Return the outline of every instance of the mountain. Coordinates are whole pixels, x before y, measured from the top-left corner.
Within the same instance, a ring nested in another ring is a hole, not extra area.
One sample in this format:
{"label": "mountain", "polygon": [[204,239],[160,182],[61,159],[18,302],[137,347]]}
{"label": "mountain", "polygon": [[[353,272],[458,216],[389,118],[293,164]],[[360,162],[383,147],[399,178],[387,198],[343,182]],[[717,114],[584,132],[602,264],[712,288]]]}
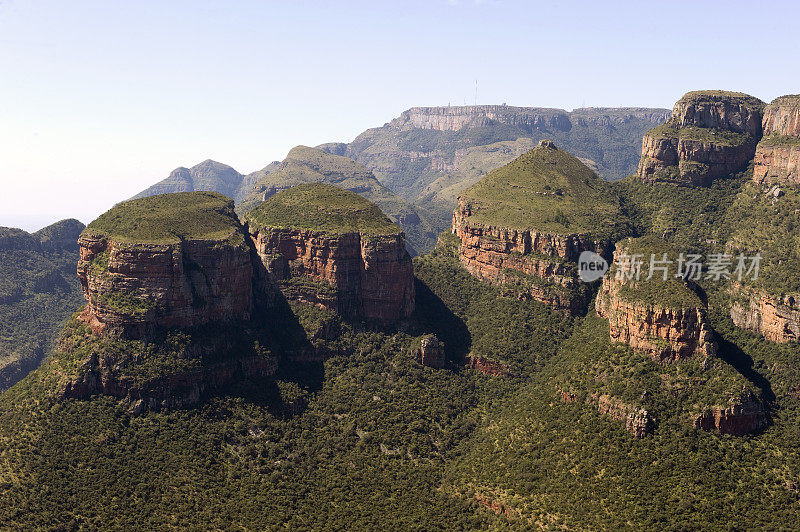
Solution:
{"label": "mountain", "polygon": [[638,172],[644,179],[666,182],[686,186],[707,186],[716,178],[743,170],[753,158],[757,144],[762,136],[762,111],[765,104],[759,99],[746,94],[724,91],[693,91],[683,96],[675,105],[670,119],[665,123],[651,130],[644,136],[642,155]]}
{"label": "mountain", "polygon": [[550,139],[566,151],[582,159],[606,179],[618,179],[636,172],[643,133],[669,118],[669,110],[640,108],[582,108],[570,112],[554,109],[497,105],[478,106],[418,107],[409,109],[383,126],[365,131],[349,144],[325,144],[319,148],[355,159],[371,170],[382,183],[414,205],[429,212],[439,231],[446,228],[458,194],[489,171],[509,162],[534,146],[541,140]]}
{"label": "mountain", "polygon": [[[238,201],[246,195],[255,182],[252,175],[244,176],[229,166],[209,159],[202,162],[190,168],[180,167],[173,170],[167,178],[135,195],[132,199],[136,199],[166,193],[200,191],[213,191],[221,193]],[[277,162],[273,162],[259,172],[266,174],[277,166]]]}
{"label": "mountain", "polygon": [[352,191],[320,183],[310,183],[293,187],[277,193],[245,215],[250,233],[260,257],[270,257],[264,261],[267,272],[277,281],[285,296],[293,300],[315,302],[318,306],[334,310],[343,316],[390,325],[410,316],[414,307],[414,283],[411,262],[400,227],[387,218],[377,206]]}
{"label": "mountain", "polygon": [[353,191],[379,206],[383,212],[402,227],[413,249],[426,250],[432,247],[436,235],[431,227],[415,208],[380,183],[371,171],[349,158],[331,154],[321,150],[304,146],[297,146],[291,150],[287,156],[272,172],[256,172],[258,179],[251,190],[237,205],[237,212],[245,213],[279,191],[299,184],[322,183],[333,185]]}
{"label": "mountain", "polygon": [[82,301],[79,286],[74,273],[78,247],[76,239],[85,226],[77,220],[69,219],[58,222],[31,234],[20,229],[0,228],[0,260],[4,266],[0,271],[0,391],[8,388],[37,366],[53,346],[62,324]]}
{"label": "mountain", "polygon": [[[364,197],[329,184],[303,183],[273,194],[239,220],[230,198],[209,191],[162,195],[121,203],[81,232],[78,271],[87,304],[73,313],[45,362],[0,397],[0,521],[8,529],[156,529],[453,530],[794,529],[800,502],[800,363],[796,333],[799,186],[793,176],[794,98],[773,101],[762,113],[763,137],[744,166],[727,172],[669,173],[682,179],[654,179],[646,172],[608,183],[583,161],[546,140],[460,190],[450,230],[439,235],[433,251],[408,259],[397,224]],[[679,145],[685,128],[706,128],[709,136],[726,135],[703,119],[752,115],[716,90],[695,105],[692,125],[675,125]],[[581,284],[581,254],[594,251],[593,264],[610,263],[603,279]],[[759,275],[734,269],[761,255]],[[7,237],[14,247],[30,240],[16,230]],[[715,142],[701,142],[710,152],[728,153]],[[643,141],[640,154],[646,158],[651,145]]]}
{"label": "mountain", "polygon": [[543,139],[537,147],[504,166],[492,171],[461,194],[453,219],[453,231],[460,238],[459,257],[464,267],[479,278],[504,285],[510,290],[520,291],[520,297],[529,297],[573,313],[583,312],[589,298],[589,286],[578,279],[577,262],[582,252],[590,251],[609,258],[613,243],[630,232],[618,198],[607,181],[603,180],[576,158],[555,146],[552,142]]}

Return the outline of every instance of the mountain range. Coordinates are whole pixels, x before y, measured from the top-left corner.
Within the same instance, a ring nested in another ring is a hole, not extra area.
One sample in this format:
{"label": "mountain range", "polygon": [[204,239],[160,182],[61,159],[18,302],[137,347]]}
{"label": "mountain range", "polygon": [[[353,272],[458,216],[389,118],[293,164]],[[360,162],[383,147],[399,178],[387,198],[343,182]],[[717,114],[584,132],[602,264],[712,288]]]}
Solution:
{"label": "mountain range", "polygon": [[[362,132],[352,143],[331,143],[320,145],[317,149],[358,162],[356,166],[333,158],[321,165],[322,155],[300,145],[291,151],[282,163],[272,162],[263,169],[244,176],[226,165],[208,160],[189,169],[181,167],[174,170],[168,178],[137,194],[135,198],[161,193],[203,190],[220,192],[236,200],[240,211],[254,205],[253,187],[261,181],[260,192],[310,180],[343,186],[375,202],[404,228],[415,253],[432,250],[437,234],[448,227],[458,194],[491,170],[505,164],[534,147],[543,138],[550,139],[581,159],[607,180],[619,179],[637,171],[642,134],[663,122],[671,115],[668,109],[634,108],[584,108],[569,112],[558,109],[488,105],[456,107],[421,107],[409,109],[383,126]],[[283,170],[279,175],[265,178],[277,168]]]}
{"label": "mountain range", "polygon": [[[253,177],[251,192],[241,195],[244,177],[227,172],[231,195],[197,190],[148,195],[118,204],[84,228],[72,221],[32,236],[14,229],[3,232],[3,246],[41,254],[77,237],[77,279],[86,304],[69,308],[57,341],[42,364],[0,395],[0,522],[12,529],[185,529],[704,530],[792,530],[800,513],[800,252],[798,155],[800,151],[800,96],[783,96],[768,104],[748,94],[709,90],[689,92],[641,134],[639,156],[626,178],[605,180],[613,159],[572,152],[555,140],[500,140],[469,137],[482,151],[525,150],[476,179],[456,181],[449,227],[436,237],[433,249],[411,258],[399,212],[434,214],[390,191],[393,180],[416,179],[407,167],[371,168],[346,145],[294,148],[285,161]],[[431,139],[442,133],[475,135],[503,119],[505,127],[578,133],[580,116],[555,110],[521,111],[496,105],[482,115],[447,110],[411,112],[379,130]],[[602,269],[600,278],[587,278],[587,257]],[[8,330],[25,330],[27,317],[15,316]],[[25,270],[27,255],[9,258]],[[641,128],[641,117],[625,119]]]}

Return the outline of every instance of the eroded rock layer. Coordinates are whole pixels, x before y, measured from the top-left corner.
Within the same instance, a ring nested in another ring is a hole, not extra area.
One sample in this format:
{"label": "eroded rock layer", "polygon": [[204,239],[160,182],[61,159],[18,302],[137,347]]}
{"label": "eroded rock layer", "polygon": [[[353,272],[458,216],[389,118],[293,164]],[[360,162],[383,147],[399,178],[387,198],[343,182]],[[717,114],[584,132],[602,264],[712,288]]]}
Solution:
{"label": "eroded rock layer", "polygon": [[[497,284],[508,284],[520,281],[524,284],[526,293],[534,299],[556,308],[576,313],[586,306],[589,295],[588,286],[579,280],[575,263],[582,251],[592,251],[602,255],[606,254],[611,243],[595,241],[584,235],[574,234],[563,236],[505,227],[487,226],[473,222],[470,218],[472,212],[469,205],[464,199],[460,199],[453,218],[453,233],[460,239],[459,258],[463,266],[477,278]],[[531,277],[522,280],[516,273]]]}
{"label": "eroded rock layer", "polygon": [[730,312],[731,317],[735,325],[751,332],[762,336],[767,340],[778,343],[796,342],[800,340],[800,299],[793,296],[785,296],[781,298],[737,285],[732,289],[735,296]]}
{"label": "eroded rock layer", "polygon": [[762,135],[762,114],[763,102],[747,94],[718,91],[697,91],[688,93],[675,104],[672,115],[666,123],[651,130],[643,137],[641,158],[638,173],[647,182],[661,182],[689,186],[708,186],[715,179],[742,170],[753,157],[757,143]]}
{"label": "eroded rock layer", "polygon": [[731,400],[729,405],[724,407],[713,407],[696,416],[694,420],[694,427],[708,431],[715,430],[725,434],[742,435],[750,433],[766,427],[769,421],[767,414],[761,402],[749,393],[744,393],[739,397]]}
{"label": "eroded rock layer", "polygon": [[763,137],[757,147],[754,159],[753,180],[758,183],[800,184],[800,95],[791,95],[778,98],[764,108],[763,127]]}
{"label": "eroded rock layer", "polygon": [[119,214],[115,210],[137,208],[166,218],[157,220],[167,228],[174,223],[168,210],[158,203],[166,201],[183,206],[182,202],[203,201],[214,216],[220,216],[225,222],[214,235],[190,234],[153,238],[143,235],[124,235],[112,225],[90,225],[79,238],[80,254],[77,270],[87,304],[82,316],[95,332],[112,331],[131,337],[141,337],[158,327],[193,327],[212,322],[226,322],[249,319],[253,308],[253,268],[244,230],[233,213],[233,202],[219,194],[191,192],[139,199],[117,207],[97,220],[106,223]]}
{"label": "eroded rock layer", "polygon": [[[615,254],[615,267],[604,277],[601,289],[596,300],[596,310],[599,316],[608,318],[611,341],[626,344],[637,350],[645,352],[658,361],[669,362],[687,358],[697,355],[708,356],[716,354],[716,346],[711,328],[707,321],[705,307],[689,286],[679,286],[683,281],[668,279],[663,287],[658,287],[659,279],[649,280],[649,286],[645,286],[647,272],[637,281],[617,272],[617,265],[632,253],[624,242],[618,244]],[[675,293],[679,295],[668,301],[660,296],[660,291]],[[653,293],[656,297],[647,297]]]}
{"label": "eroded rock layer", "polygon": [[364,235],[356,232],[337,235],[309,230],[263,227],[259,229],[251,229],[251,237],[266,268],[282,286],[287,297],[321,305],[334,310],[347,317],[390,324],[410,315],[414,307],[413,267],[402,233],[390,235]]}

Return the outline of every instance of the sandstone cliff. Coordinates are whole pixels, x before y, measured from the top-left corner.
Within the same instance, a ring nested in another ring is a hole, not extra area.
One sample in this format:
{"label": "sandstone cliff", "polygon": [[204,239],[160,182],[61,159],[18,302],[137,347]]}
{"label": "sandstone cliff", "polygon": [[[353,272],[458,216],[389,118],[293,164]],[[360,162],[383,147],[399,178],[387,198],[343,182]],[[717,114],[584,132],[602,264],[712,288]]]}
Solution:
{"label": "sandstone cliff", "polygon": [[251,239],[266,269],[280,285],[287,298],[320,305],[335,310],[346,317],[389,325],[409,316],[414,309],[414,287],[412,262],[406,249],[404,236],[400,229],[383,215],[377,207],[354,193],[328,185],[310,184],[292,188],[277,194],[247,215]]}
{"label": "sandstone cliff", "polygon": [[82,318],[97,332],[115,332],[131,337],[142,337],[156,328],[193,327],[207,323],[249,319],[253,306],[253,267],[245,233],[234,213],[232,201],[216,193],[194,192],[149,197],[120,204],[88,226],[79,239],[80,251],[78,274],[87,302]]}
{"label": "sandstone cliff", "polygon": [[781,297],[770,295],[750,287],[745,287],[737,283],[732,290],[734,298],[730,311],[731,318],[736,326],[762,336],[767,340],[778,343],[795,342],[800,341],[800,300],[790,295]]}
{"label": "sandstone cliff", "polygon": [[675,104],[672,115],[666,123],[651,130],[642,139],[642,153],[638,173],[644,181],[668,183],[687,186],[708,186],[715,179],[742,170],[753,157],[756,145],[762,136],[762,111],[764,104],[756,98],[744,94],[719,91],[697,91],[688,93]]}
{"label": "sandstone cliff", "polygon": [[559,309],[576,313],[585,308],[590,292],[589,287],[578,278],[576,262],[583,251],[592,251],[600,255],[607,255],[611,247],[611,234],[619,234],[625,230],[625,222],[615,197],[605,190],[605,184],[580,161],[560,150],[548,141],[542,141],[538,147],[505,166],[492,172],[462,195],[453,216],[452,231],[460,239],[459,256],[461,262],[468,271],[482,280],[505,285],[519,297],[531,297]]}
{"label": "sandstone cliff", "polygon": [[728,405],[709,408],[694,418],[694,424],[695,428],[706,430],[716,430],[724,434],[743,435],[759,430],[767,426],[769,419],[761,403],[751,392],[746,392],[731,398]]}
{"label": "sandstone cliff", "polygon": [[[429,249],[432,245],[436,234],[419,210],[411,206],[403,199],[381,184],[370,170],[354,160],[318,149],[304,146],[297,146],[291,150],[280,164],[268,172],[264,170],[245,176],[249,180],[255,180],[250,190],[237,204],[237,212],[244,214],[279,192],[301,184],[320,183],[332,185],[352,191],[374,203],[391,219],[402,227],[414,249]],[[328,149],[336,150],[333,145]]]}
{"label": "sandstone cliff", "polygon": [[764,108],[763,127],[763,138],[758,144],[754,159],[753,180],[758,183],[800,184],[800,95],[791,95],[778,98]]}
{"label": "sandstone cliff", "polygon": [[681,280],[670,277],[665,282],[662,277],[655,276],[648,281],[649,272],[644,267],[640,280],[628,279],[624,270],[632,267],[623,257],[641,253],[648,261],[650,253],[655,253],[661,259],[664,249],[654,237],[644,237],[640,239],[628,239],[618,243],[614,254],[615,264],[604,277],[601,290],[596,299],[596,310],[599,316],[609,319],[610,337],[613,342],[624,343],[637,350],[645,352],[657,361],[666,362],[697,356],[711,356],[717,353],[711,328],[707,321],[705,305],[688,284]]}

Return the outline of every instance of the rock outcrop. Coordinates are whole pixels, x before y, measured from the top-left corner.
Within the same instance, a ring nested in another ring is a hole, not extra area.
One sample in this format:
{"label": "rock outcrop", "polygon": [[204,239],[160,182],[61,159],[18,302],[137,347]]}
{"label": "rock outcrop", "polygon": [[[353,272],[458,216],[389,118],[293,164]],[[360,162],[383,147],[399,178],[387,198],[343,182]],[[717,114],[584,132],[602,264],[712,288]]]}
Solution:
{"label": "rock outcrop", "polygon": [[769,421],[767,414],[761,402],[751,393],[745,392],[730,400],[729,405],[709,408],[694,418],[694,424],[695,428],[708,431],[715,430],[724,434],[737,435],[743,435],[765,428]]}
{"label": "rock outcrop", "polygon": [[[179,357],[188,364],[194,360],[206,360],[189,369],[163,370],[163,374],[142,377],[139,372],[130,370],[138,363],[126,355],[121,355],[114,349],[98,355],[94,353],[83,362],[78,372],[63,382],[58,393],[59,397],[85,400],[94,395],[104,395],[119,399],[134,414],[150,411],[163,411],[194,406],[206,396],[245,379],[261,379],[271,377],[277,369],[277,359],[260,353],[243,350],[223,335],[184,350]],[[228,352],[239,353],[234,357],[226,356]]]}
{"label": "rock outcrop", "polygon": [[234,213],[232,201],[216,193],[194,192],[149,197],[120,204],[88,226],[79,239],[80,251],[78,274],[87,302],[82,318],[97,332],[113,332],[136,338],[144,336],[155,328],[194,327],[208,323],[249,319],[253,308],[253,266],[245,232]]}
{"label": "rock outcrop", "polygon": [[444,344],[434,335],[427,335],[421,339],[418,347],[415,351],[415,358],[418,358],[422,365],[439,369],[445,367],[446,358]]}
{"label": "rock outcrop", "polygon": [[[611,249],[611,239],[606,235],[619,231],[625,220],[613,198],[602,191],[604,183],[580,161],[560,150],[548,141],[542,141],[539,146],[506,166],[494,171],[462,194],[453,215],[452,232],[460,239],[459,258],[465,269],[478,278],[492,283],[504,285],[519,297],[530,297],[553,307],[573,313],[584,310],[590,294],[589,286],[579,279],[576,264],[581,253],[588,250],[606,257]],[[601,219],[593,209],[618,216],[615,220]]]}
{"label": "rock outcrop", "polygon": [[734,296],[730,311],[731,318],[736,326],[761,336],[770,341],[778,343],[796,342],[800,341],[800,295],[794,296],[786,295],[781,298],[767,294],[755,289],[743,286],[737,283],[732,289]]}
{"label": "rock outcrop", "polygon": [[649,272],[643,271],[639,280],[627,278],[627,274],[634,266],[625,258],[637,254],[649,256],[645,248],[651,249],[661,259],[663,250],[651,236],[640,239],[628,239],[619,243],[615,252],[615,263],[603,279],[602,286],[596,300],[597,315],[608,319],[611,341],[624,344],[646,353],[659,362],[671,362],[695,356],[714,356],[717,350],[712,330],[707,320],[705,305],[688,284],[679,279],[658,277],[646,281]]}
{"label": "rock outcrop", "polygon": [[602,414],[607,415],[614,420],[623,422],[626,429],[638,438],[642,438],[653,432],[655,425],[655,421],[652,416],[646,409],[626,403],[608,395],[601,395],[599,396],[594,396],[590,399],[596,403],[598,411]]}
{"label": "rock outcrop", "polygon": [[777,98],[764,109],[763,124],[763,137],[757,147],[754,159],[753,180],[758,183],[773,183],[793,185],[800,185],[800,95],[790,95]]}
{"label": "rock outcrop", "polygon": [[756,146],[762,135],[762,110],[765,103],[747,94],[718,91],[696,91],[688,93],[675,104],[672,115],[666,123],[651,130],[642,139],[642,153],[638,173],[647,182],[662,182],[685,186],[708,186],[715,179],[742,170],[754,156]]}
{"label": "rock outcrop", "polygon": [[[310,184],[296,187],[280,192],[247,215],[251,239],[267,271],[280,285],[287,298],[320,305],[335,310],[346,317],[389,325],[409,316],[414,309],[414,286],[412,261],[406,249],[404,236],[398,227],[385,217],[377,207],[354,193],[330,185]],[[282,219],[289,204],[297,209],[292,216]]]}
{"label": "rock outcrop", "polygon": [[[453,218],[453,232],[460,239],[459,258],[464,268],[477,278],[496,284],[513,285],[522,282],[525,286],[516,294],[519,298],[527,296],[553,307],[573,313],[579,312],[587,305],[589,294],[588,286],[581,282],[577,275],[575,264],[582,251],[593,251],[601,255],[606,254],[609,247],[609,242],[599,242],[588,239],[585,235],[556,235],[507,227],[485,226],[473,223],[470,219],[471,207],[461,198]],[[535,279],[545,281],[538,284]],[[527,275],[534,279],[524,279]]]}
{"label": "rock outcrop", "polygon": [[414,248],[427,249],[431,246],[435,234],[429,224],[417,210],[378,181],[373,172],[354,160],[318,149],[304,146],[295,146],[278,166],[270,171],[264,170],[248,175],[246,179],[255,181],[250,190],[237,204],[237,212],[244,214],[281,191],[301,184],[320,183],[336,186],[356,193],[375,204],[393,221],[400,225]]}

